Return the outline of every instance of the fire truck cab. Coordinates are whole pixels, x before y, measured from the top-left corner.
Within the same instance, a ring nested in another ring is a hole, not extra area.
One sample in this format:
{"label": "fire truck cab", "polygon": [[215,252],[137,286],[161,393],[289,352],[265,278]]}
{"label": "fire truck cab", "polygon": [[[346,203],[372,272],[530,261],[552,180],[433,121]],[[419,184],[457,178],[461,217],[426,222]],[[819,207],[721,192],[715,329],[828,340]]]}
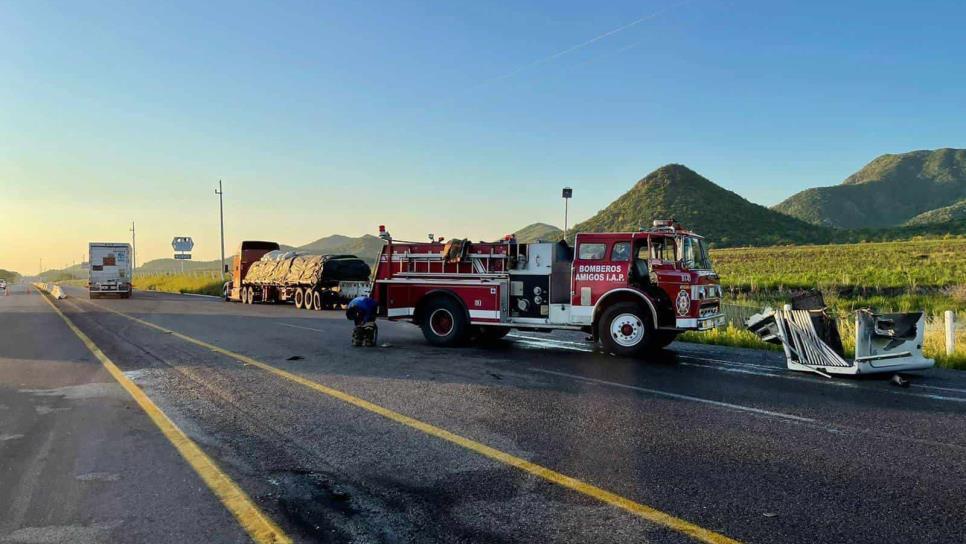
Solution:
{"label": "fire truck cab", "polygon": [[420,242],[395,242],[382,226],[380,234],[387,242],[379,258],[372,291],[382,317],[411,320],[420,326],[429,343],[445,346],[456,345],[470,339],[489,339],[502,337],[512,329],[545,331],[556,329],[585,330],[610,352],[621,355],[631,355],[668,345],[681,331],[710,329],[722,323],[719,280],[711,265],[704,239],[671,221],[655,221],[652,229],[623,233],[577,233],[573,248],[564,241],[552,242],[518,243],[512,236],[495,243],[460,240]]}

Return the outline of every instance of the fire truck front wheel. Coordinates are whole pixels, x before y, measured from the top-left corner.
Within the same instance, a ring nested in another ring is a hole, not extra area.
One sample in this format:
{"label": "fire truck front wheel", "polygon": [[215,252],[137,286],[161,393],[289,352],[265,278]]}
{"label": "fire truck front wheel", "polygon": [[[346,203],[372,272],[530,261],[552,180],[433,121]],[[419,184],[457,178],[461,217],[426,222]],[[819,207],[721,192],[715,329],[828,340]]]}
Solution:
{"label": "fire truck front wheel", "polygon": [[420,324],[425,338],[430,343],[437,346],[454,346],[462,343],[466,336],[469,327],[464,309],[455,301],[446,297],[438,297],[427,304]]}
{"label": "fire truck front wheel", "polygon": [[611,353],[624,356],[637,355],[651,348],[656,341],[654,328],[645,308],[638,304],[631,302],[622,302],[613,305],[603,311],[598,326],[598,334],[605,349]]}

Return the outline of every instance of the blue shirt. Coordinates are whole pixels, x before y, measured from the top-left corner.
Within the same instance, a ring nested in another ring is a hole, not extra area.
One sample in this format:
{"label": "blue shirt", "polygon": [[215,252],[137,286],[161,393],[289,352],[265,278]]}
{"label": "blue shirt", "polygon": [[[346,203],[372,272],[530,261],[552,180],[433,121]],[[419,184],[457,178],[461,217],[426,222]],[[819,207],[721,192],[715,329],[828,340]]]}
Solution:
{"label": "blue shirt", "polygon": [[375,321],[378,305],[376,301],[370,297],[366,296],[360,296],[355,298],[347,305],[346,312],[347,319],[354,320],[357,325]]}

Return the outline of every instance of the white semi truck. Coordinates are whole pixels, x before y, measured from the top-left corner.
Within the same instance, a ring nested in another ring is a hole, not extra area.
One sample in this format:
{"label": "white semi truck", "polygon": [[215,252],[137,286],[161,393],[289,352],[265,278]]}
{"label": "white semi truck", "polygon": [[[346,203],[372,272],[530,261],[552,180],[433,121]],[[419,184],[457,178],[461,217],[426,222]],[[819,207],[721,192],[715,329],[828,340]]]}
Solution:
{"label": "white semi truck", "polygon": [[89,247],[89,297],[93,299],[105,294],[114,294],[124,298],[130,298],[132,291],[131,281],[132,275],[131,246],[126,243],[116,243],[90,242]]}

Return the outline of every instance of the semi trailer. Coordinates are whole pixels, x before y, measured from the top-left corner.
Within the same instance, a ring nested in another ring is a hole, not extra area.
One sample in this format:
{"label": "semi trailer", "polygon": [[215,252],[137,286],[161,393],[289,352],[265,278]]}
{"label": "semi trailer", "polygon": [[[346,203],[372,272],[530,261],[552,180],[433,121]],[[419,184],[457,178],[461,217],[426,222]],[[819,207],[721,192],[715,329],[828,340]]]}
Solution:
{"label": "semi trailer", "polygon": [[89,271],[89,298],[93,299],[105,295],[117,295],[122,298],[130,298],[132,291],[131,279],[132,275],[131,246],[125,243],[90,242],[88,255]]}
{"label": "semi trailer", "polygon": [[671,220],[658,220],[648,229],[623,233],[578,233],[573,248],[566,241],[519,243],[511,235],[498,242],[472,242],[465,240],[418,242],[395,241],[382,225],[379,235],[387,242],[377,262],[371,296],[377,301],[379,316],[392,320],[408,320],[420,326],[428,343],[451,347],[472,338],[489,339],[505,336],[511,329],[548,332],[556,329],[583,330],[612,354],[631,355],[668,345],[682,332],[707,330],[723,324],[719,278],[712,267],[705,239]]}
{"label": "semi trailer", "polygon": [[248,304],[261,303],[293,303],[298,309],[319,310],[336,308],[356,297],[369,293],[371,268],[364,261],[353,255],[316,255],[281,250],[278,243],[267,241],[242,241],[231,268],[231,278],[224,288],[225,301],[236,301]]}

